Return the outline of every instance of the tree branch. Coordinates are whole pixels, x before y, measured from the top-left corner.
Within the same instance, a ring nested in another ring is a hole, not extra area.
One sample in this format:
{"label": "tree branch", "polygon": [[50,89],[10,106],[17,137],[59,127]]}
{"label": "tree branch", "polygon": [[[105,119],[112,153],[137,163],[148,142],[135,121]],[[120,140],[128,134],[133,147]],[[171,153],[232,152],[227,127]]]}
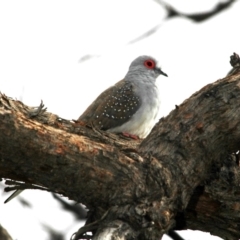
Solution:
{"label": "tree branch", "polygon": [[[194,94],[165,118],[160,119],[148,137],[141,142],[122,138],[119,136],[83,126],[77,122],[64,120],[53,114],[46,112],[42,105],[38,108],[31,108],[0,94],[0,176],[6,178],[41,186],[53,192],[59,193],[87,206],[89,211],[86,227],[94,223],[92,230],[95,239],[104,239],[102,234],[106,233],[126,239],[160,239],[163,234],[172,228],[181,229],[189,228],[210,231],[214,234],[227,239],[236,239],[240,238],[239,171],[239,167],[233,159],[229,160],[229,154],[237,151],[239,147],[240,135],[240,74],[236,73],[207,86]],[[75,235],[73,239],[88,237],[82,230],[80,236]],[[223,185],[228,190],[222,191]],[[232,178],[227,177],[231,172]]]}

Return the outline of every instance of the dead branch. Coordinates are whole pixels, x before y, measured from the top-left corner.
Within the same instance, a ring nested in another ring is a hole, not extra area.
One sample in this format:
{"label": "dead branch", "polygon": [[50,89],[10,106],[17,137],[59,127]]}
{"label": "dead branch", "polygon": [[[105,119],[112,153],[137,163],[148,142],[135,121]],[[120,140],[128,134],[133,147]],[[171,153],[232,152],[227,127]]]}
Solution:
{"label": "dead branch", "polygon": [[106,234],[123,239],[160,239],[163,234],[171,229],[197,229],[210,232],[225,239],[239,239],[240,235],[240,191],[239,162],[234,154],[239,149],[240,135],[240,74],[236,73],[206,86],[181,104],[166,117],[161,119],[147,138],[142,141],[128,140],[115,135],[82,126],[78,122],[64,120],[53,114],[46,112],[43,105],[37,108],[31,108],[2,94],[0,96],[0,177],[15,180],[42,187],[50,191],[64,195],[71,199],[86,205],[89,210],[88,219],[85,227],[86,231],[81,230],[73,238],[90,238],[85,233],[90,230],[94,234],[93,239],[104,239]]}

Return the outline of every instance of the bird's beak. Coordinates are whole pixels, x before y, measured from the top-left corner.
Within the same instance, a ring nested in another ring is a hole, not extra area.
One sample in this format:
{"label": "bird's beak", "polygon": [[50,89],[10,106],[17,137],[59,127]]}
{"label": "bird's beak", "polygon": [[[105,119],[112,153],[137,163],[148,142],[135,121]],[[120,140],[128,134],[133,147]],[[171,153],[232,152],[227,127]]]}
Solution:
{"label": "bird's beak", "polygon": [[158,69],[161,71],[159,71],[161,75],[163,75],[167,77],[169,76],[161,70],[162,69]]}
{"label": "bird's beak", "polygon": [[156,67],[155,70],[159,75],[163,75],[167,77],[169,76],[160,69],[162,68]]}

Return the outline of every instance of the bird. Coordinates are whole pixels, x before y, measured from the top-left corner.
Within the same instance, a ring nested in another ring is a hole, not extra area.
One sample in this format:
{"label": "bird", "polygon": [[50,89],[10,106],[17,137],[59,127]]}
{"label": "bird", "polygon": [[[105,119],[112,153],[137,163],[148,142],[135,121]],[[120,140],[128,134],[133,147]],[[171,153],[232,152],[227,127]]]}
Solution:
{"label": "bird", "polygon": [[159,112],[160,102],[159,90],[156,84],[156,80],[159,75],[169,76],[161,70],[156,59],[150,56],[143,55],[138,57],[130,64],[129,69],[125,77],[114,85],[102,92],[82,114],[77,121],[111,133],[121,133],[125,136],[135,139],[142,139],[147,136],[155,124],[158,113]]}

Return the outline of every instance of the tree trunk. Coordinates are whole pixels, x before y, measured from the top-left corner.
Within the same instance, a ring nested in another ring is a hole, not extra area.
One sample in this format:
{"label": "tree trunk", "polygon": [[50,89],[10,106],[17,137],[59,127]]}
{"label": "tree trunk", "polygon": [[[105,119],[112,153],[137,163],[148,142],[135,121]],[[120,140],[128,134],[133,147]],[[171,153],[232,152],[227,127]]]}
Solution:
{"label": "tree trunk", "polygon": [[161,239],[162,235],[171,229],[194,229],[209,232],[225,239],[240,239],[240,173],[238,153],[240,138],[240,74],[237,73],[206,86],[174,109],[167,117],[160,119],[148,137],[142,141],[131,140],[90,127],[84,126],[77,122],[64,120],[53,114],[46,112],[42,104],[37,108],[31,108],[18,101],[13,100],[0,93],[0,177],[23,182],[17,184],[16,189],[35,188],[40,188],[64,195],[77,202],[85,204],[89,210],[88,219],[85,227],[81,229],[74,235],[73,239],[88,237],[85,232],[93,232],[93,240],[112,239]]}

